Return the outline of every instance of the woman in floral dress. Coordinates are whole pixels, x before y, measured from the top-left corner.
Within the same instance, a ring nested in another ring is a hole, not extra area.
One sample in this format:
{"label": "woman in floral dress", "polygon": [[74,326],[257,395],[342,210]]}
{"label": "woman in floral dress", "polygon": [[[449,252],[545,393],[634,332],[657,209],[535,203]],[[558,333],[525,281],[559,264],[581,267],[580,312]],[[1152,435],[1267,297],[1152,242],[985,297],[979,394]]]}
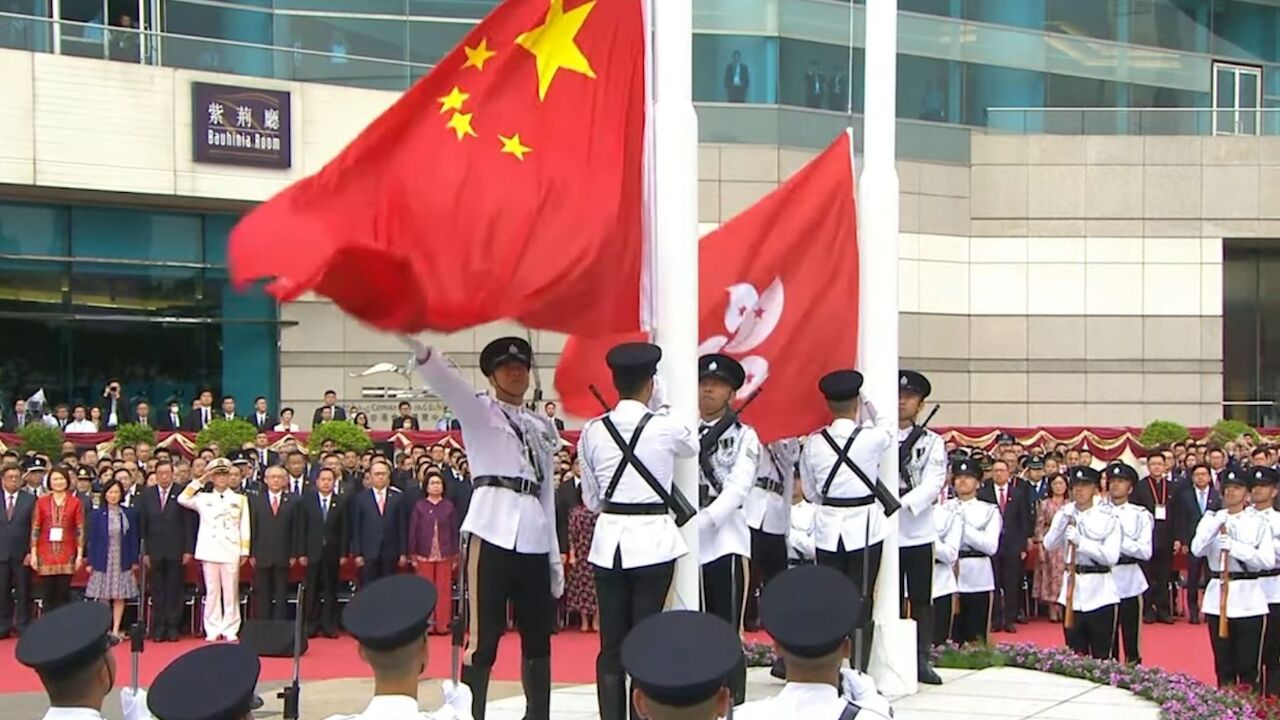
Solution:
{"label": "woman in floral dress", "polygon": [[[569,553],[567,570],[566,597],[567,611],[579,614],[581,632],[598,632],[599,626],[597,597],[592,567],[588,561],[597,516],[584,505],[579,494],[576,503],[569,512]],[[572,482],[572,477],[567,477],[566,482]]]}
{"label": "woman in floral dress", "polygon": [[1050,621],[1061,622],[1063,610],[1058,601],[1065,565],[1064,545],[1053,551],[1046,550],[1042,544],[1043,537],[1047,532],[1057,511],[1069,501],[1067,481],[1063,475],[1059,474],[1052,477],[1049,484],[1049,495],[1038,502],[1034,539],[1039,549],[1034,581],[1034,597],[1049,606]]}
{"label": "woman in floral dress", "polygon": [[102,490],[103,506],[89,511],[87,521],[89,539],[87,547],[89,562],[92,572],[85,592],[86,597],[111,604],[113,617],[112,636],[121,637],[120,627],[126,602],[138,596],[138,587],[133,574],[137,569],[139,550],[139,525],[135,509],[120,505],[125,490],[118,480],[109,480]]}

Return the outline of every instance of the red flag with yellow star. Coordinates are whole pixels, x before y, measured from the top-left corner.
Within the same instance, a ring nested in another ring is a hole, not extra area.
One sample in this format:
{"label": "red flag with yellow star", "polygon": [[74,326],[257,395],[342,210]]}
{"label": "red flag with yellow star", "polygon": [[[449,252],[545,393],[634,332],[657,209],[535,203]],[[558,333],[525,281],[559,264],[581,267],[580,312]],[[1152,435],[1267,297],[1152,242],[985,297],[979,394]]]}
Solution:
{"label": "red flag with yellow star", "polygon": [[646,91],[644,29],[641,0],[505,0],[434,68],[317,174],[296,183],[250,213],[233,230],[229,251],[230,274],[237,286],[268,277],[267,290],[283,302],[310,291],[329,297],[352,316],[391,332],[451,331],[509,317],[529,327],[587,335],[635,329],[639,324]]}

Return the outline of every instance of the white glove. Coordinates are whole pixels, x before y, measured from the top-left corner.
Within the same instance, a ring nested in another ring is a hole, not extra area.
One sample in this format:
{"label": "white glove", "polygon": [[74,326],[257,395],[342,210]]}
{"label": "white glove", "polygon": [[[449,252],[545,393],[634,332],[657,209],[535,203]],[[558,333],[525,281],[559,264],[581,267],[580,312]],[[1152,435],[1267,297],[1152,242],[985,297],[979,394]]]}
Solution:
{"label": "white glove", "polygon": [[869,675],[847,668],[841,668],[841,696],[847,701],[852,702],[864,709],[878,713],[884,717],[892,717],[893,713],[888,699],[879,694],[873,680]]}
{"label": "white glove", "polygon": [[414,337],[407,335],[401,335],[400,337],[403,343],[410,348],[411,354],[407,365],[408,371],[412,371],[426,362],[430,357],[433,351],[432,347],[424,344]]}
{"label": "white glove", "polygon": [[1081,534],[1077,526],[1071,525],[1065,530],[1065,538],[1067,542],[1075,546],[1079,545],[1081,537]]}
{"label": "white glove", "polygon": [[473,697],[470,687],[462,683],[456,684],[451,680],[445,680],[442,684],[443,697],[447,707],[451,709],[460,720],[471,720]]}
{"label": "white glove", "polygon": [[146,691],[140,687],[135,694],[131,687],[123,687],[120,692],[122,714],[125,720],[153,720],[147,706]]}
{"label": "white glove", "polygon": [[552,595],[555,599],[559,599],[563,596],[565,588],[565,576],[563,563],[558,559],[550,564],[551,576],[551,591]]}

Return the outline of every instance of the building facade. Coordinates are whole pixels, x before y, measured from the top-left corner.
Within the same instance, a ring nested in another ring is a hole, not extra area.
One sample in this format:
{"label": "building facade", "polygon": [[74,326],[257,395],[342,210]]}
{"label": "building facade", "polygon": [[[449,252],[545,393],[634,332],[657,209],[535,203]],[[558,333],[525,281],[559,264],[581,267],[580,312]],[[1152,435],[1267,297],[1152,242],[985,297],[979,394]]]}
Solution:
{"label": "building facade", "polygon": [[[1273,326],[1275,237],[1280,237],[1280,114],[1280,3],[1258,0],[900,0],[898,118],[901,195],[901,358],[934,376],[940,423],[951,425],[1135,425],[1159,418],[1204,425],[1226,415],[1275,425],[1280,334]],[[155,401],[189,396],[204,382],[246,401],[259,394],[305,413],[331,387],[347,403],[386,413],[406,381],[393,376],[351,377],[376,362],[402,358],[399,342],[356,324],[320,297],[275,308],[260,292],[234,293],[225,284],[225,243],[236,216],[282,187],[318,169],[496,5],[495,0],[365,0],[357,5],[326,0],[0,0],[0,231],[1,330],[35,349],[0,367],[0,392],[7,400],[45,385],[52,399],[91,400],[110,375]],[[850,123],[858,131],[863,99],[863,4],[832,0],[695,0],[694,87],[700,123],[699,214],[704,232],[732,217],[786,178]],[[287,94],[288,159],[283,166],[210,163],[197,141],[202,110],[193,105],[196,82]],[[434,339],[474,374],[477,352],[489,336],[522,328],[487,327]],[[543,368],[554,366],[564,338],[533,333]]]}

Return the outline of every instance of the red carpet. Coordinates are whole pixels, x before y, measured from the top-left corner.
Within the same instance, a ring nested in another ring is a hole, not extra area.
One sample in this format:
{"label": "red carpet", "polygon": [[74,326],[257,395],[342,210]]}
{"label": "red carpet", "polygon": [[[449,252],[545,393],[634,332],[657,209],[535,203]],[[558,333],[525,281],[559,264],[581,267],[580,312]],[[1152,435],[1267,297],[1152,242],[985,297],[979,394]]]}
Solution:
{"label": "red carpet", "polygon": [[[1214,681],[1206,627],[1190,625],[1183,620],[1175,625],[1144,625],[1142,639],[1145,664],[1187,673],[1210,684]],[[553,680],[558,683],[592,683],[595,676],[595,660],[599,647],[599,635],[568,630],[552,638]],[[354,641],[345,636],[336,640],[320,638],[310,641],[310,648],[302,660],[303,681],[369,676],[368,670],[357,658]],[[15,662],[14,655],[15,639],[0,641],[0,693],[35,692],[41,689],[35,673]],[[177,643],[148,644],[140,662],[143,686],[149,685],[157,672],[177,656],[203,644],[200,640],[185,640]],[[993,639],[998,642],[1029,642],[1045,646],[1063,645],[1061,626],[1042,620],[1018,627],[1018,634],[996,633]],[[495,680],[518,681],[520,673],[520,647],[518,634],[510,632],[502,639],[493,676]],[[433,637],[428,675],[437,678],[446,676],[451,653],[448,637]],[[284,681],[291,678],[292,662],[288,659],[263,658],[262,681]],[[115,649],[121,683],[128,681],[129,656],[128,644],[124,643]],[[764,634],[751,634],[749,640],[768,641]]]}

